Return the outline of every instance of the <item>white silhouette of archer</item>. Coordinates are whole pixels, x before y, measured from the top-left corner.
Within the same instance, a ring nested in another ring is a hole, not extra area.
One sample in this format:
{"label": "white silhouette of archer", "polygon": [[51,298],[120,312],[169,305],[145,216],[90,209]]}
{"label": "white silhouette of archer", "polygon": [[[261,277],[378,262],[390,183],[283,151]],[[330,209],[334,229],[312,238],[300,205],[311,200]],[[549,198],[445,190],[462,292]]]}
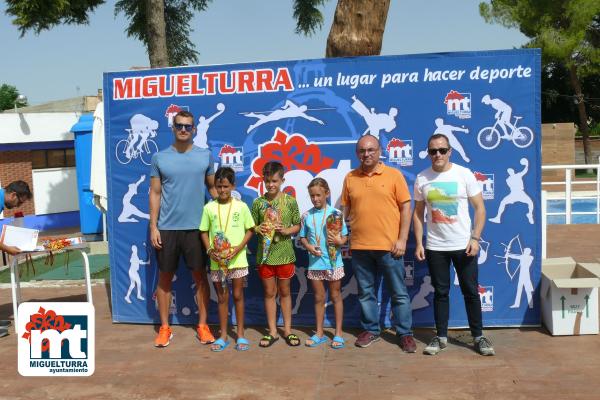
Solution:
{"label": "white silhouette of archer", "polygon": [[523,176],[528,172],[529,161],[525,158],[521,158],[520,164],[524,166],[523,170],[519,173],[515,173],[514,169],[508,167],[507,171],[509,175],[505,182],[510,190],[509,194],[502,199],[496,217],[490,218],[489,221],[495,223],[500,223],[502,215],[507,205],[513,204],[518,202],[526,204],[528,207],[527,217],[530,224],[534,224],[533,215],[533,203],[531,199],[524,190]]}
{"label": "white silhouette of archer", "polygon": [[136,206],[132,204],[131,200],[138,192],[138,188],[141,183],[145,180],[146,175],[141,175],[140,179],[137,182],[129,184],[127,193],[123,196],[122,202],[123,208],[121,213],[118,218],[118,222],[124,223],[133,222],[140,222],[135,217],[149,219],[149,214],[143,212],[139,210]]}
{"label": "white silhouette of archer", "polygon": [[131,248],[132,252],[130,258],[130,265],[128,273],[130,280],[130,285],[128,289],[127,293],[124,298],[127,303],[131,304],[130,296],[135,286],[137,286],[137,299],[142,301],[146,299],[141,295],[142,286],[141,288],[141,281],[139,273],[139,269],[141,265],[149,265],[151,260],[144,261],[139,258],[138,254],[138,250],[136,245],[132,245]]}
{"label": "white silhouette of archer", "polygon": [[224,112],[226,106],[222,103],[218,103],[216,107],[218,112],[207,118],[203,116],[199,117],[197,128],[197,133],[193,141],[195,145],[201,148],[208,148],[207,139],[207,133],[209,128],[212,121]]}
{"label": "white silhouette of archer", "polygon": [[507,104],[501,100],[497,98],[492,100],[489,95],[484,95],[482,99],[482,103],[490,106],[496,110],[495,118],[498,122],[498,124],[501,128],[505,136],[507,135],[507,127],[511,127],[511,130],[515,130],[515,127],[511,124],[512,108]]}
{"label": "white silhouette of archer", "polygon": [[262,114],[257,112],[251,112],[244,114],[247,117],[257,118],[256,122],[248,127],[247,132],[248,134],[254,129],[266,123],[288,118],[295,118],[300,117],[319,124],[324,125],[323,121],[308,115],[305,113],[308,109],[306,105],[298,106],[290,100],[286,100],[285,104],[279,109],[277,109],[269,113]]}
{"label": "white silhouette of archer", "polygon": [[429,294],[434,292],[434,289],[431,283],[431,278],[429,275],[425,275],[423,279],[423,283],[421,285],[418,292],[413,298],[411,302],[412,309],[415,310],[428,307],[430,305],[426,298]]}
{"label": "white silhouette of archer", "polygon": [[397,108],[391,107],[387,113],[376,113],[374,108],[368,109],[368,107],[357,98],[355,94],[352,97],[353,102],[351,106],[357,113],[363,117],[367,125],[367,128],[362,135],[369,134],[379,139],[380,131],[383,130],[388,133],[392,131],[396,126],[395,116],[396,117],[398,113]]}
{"label": "white silhouette of archer", "polygon": [[533,262],[534,257],[531,254],[531,248],[527,247],[523,249],[523,253],[519,255],[520,254],[507,253],[506,257],[518,260],[519,262],[519,274],[516,295],[514,304],[509,307],[512,308],[520,308],[521,296],[524,290],[525,292],[529,308],[533,308],[533,294],[534,290],[531,279],[530,272],[530,268]]}
{"label": "white silhouette of archer", "polygon": [[[466,128],[462,127],[458,127],[446,124],[442,118],[436,118],[435,121],[436,129],[433,134],[443,134],[448,138],[449,144],[451,148],[459,153],[465,162],[470,162],[470,160],[467,156],[461,144],[458,140],[454,134],[454,132],[460,132],[467,133],[470,131]],[[419,158],[424,159],[428,156],[427,150],[419,152]]]}

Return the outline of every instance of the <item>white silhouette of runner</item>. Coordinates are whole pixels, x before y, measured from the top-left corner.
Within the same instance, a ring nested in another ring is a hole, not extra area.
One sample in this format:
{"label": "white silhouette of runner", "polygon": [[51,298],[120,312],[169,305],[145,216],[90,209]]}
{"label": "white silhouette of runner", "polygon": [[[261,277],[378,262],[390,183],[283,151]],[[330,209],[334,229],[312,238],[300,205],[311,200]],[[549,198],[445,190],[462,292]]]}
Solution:
{"label": "white silhouette of runner", "polygon": [[523,176],[528,172],[529,161],[525,158],[521,158],[520,164],[524,166],[523,170],[521,172],[517,173],[511,168],[506,169],[509,175],[506,181],[506,183],[510,191],[508,195],[502,199],[496,217],[490,218],[489,221],[495,223],[500,223],[502,215],[507,205],[513,204],[518,202],[526,204],[528,207],[527,217],[530,224],[534,224],[533,213],[533,202],[524,190]]}
{"label": "white silhouette of runner", "polygon": [[155,137],[159,125],[158,122],[141,114],[134,114],[130,120],[131,129],[126,129],[132,136],[125,150],[126,157],[131,160],[134,146],[137,142],[136,152],[140,154],[143,150],[142,148],[150,136],[151,137]]}
{"label": "white silhouette of runner", "polygon": [[509,258],[515,259],[519,261],[519,274],[516,295],[514,304],[509,307],[512,308],[519,308],[520,306],[522,293],[525,291],[529,308],[533,308],[533,294],[534,290],[531,279],[530,272],[530,268],[533,262],[534,257],[531,254],[531,248],[525,247],[521,255],[509,253],[505,256]]}
{"label": "white silhouette of runner", "polygon": [[429,294],[434,292],[434,289],[431,283],[431,278],[429,275],[425,275],[423,279],[423,283],[421,285],[418,292],[413,298],[411,302],[412,309],[415,310],[428,307],[430,305],[426,298]]}
{"label": "white silhouette of runner", "polygon": [[139,210],[136,206],[131,203],[132,198],[138,193],[138,188],[141,183],[145,180],[146,175],[141,175],[140,179],[137,182],[129,184],[127,193],[123,196],[122,202],[123,208],[121,213],[118,218],[118,222],[124,223],[133,222],[140,222],[135,217],[141,218],[149,220],[149,214],[143,212]]}
{"label": "white silhouette of runner", "polygon": [[489,95],[484,95],[482,99],[482,103],[490,106],[496,110],[495,118],[503,131],[504,135],[507,136],[507,127],[511,128],[511,131],[515,129],[511,123],[512,109],[508,104],[497,98],[492,100]]}
{"label": "white silhouette of runner", "polygon": [[296,271],[297,271],[295,275],[298,279],[300,286],[295,302],[294,307],[292,311],[292,316],[298,313],[302,300],[304,296],[307,292],[307,280],[305,272],[307,268],[301,267],[296,267]]}
{"label": "white silhouette of runner", "polygon": [[[446,124],[442,118],[436,118],[435,121],[436,129],[433,134],[443,134],[448,138],[449,144],[451,148],[459,153],[465,162],[470,162],[470,160],[467,156],[461,144],[458,140],[454,134],[454,132],[460,132],[467,133],[470,131],[466,128],[462,127],[458,127]],[[420,159],[425,159],[428,155],[426,150],[419,152]]]}
{"label": "white silhouette of runner", "polygon": [[319,124],[324,125],[323,121],[308,115],[305,113],[308,109],[306,105],[298,106],[290,100],[286,100],[285,104],[281,108],[265,114],[251,112],[244,114],[247,117],[257,118],[258,120],[247,128],[247,133],[250,133],[254,129],[266,123],[288,118],[295,118],[300,117]]}
{"label": "white silhouette of runner", "polygon": [[398,112],[397,108],[391,107],[387,113],[376,113],[374,108],[368,109],[366,105],[359,100],[354,94],[352,97],[353,102],[351,106],[357,113],[363,117],[367,125],[367,128],[362,135],[369,134],[379,139],[380,131],[383,130],[388,133],[392,131],[396,126],[395,116],[397,116]]}
{"label": "white silhouette of runner", "polygon": [[199,117],[197,128],[197,133],[193,141],[195,145],[201,148],[208,148],[207,139],[207,133],[211,122],[216,118],[223,113],[225,109],[225,105],[222,103],[218,103],[216,107],[218,111],[210,117],[207,118],[203,116]]}
{"label": "white silhouette of runner", "polygon": [[[358,295],[358,286],[356,278],[352,276],[346,285],[342,287],[341,292],[341,298],[343,302],[349,295]],[[328,301],[325,305],[325,307],[330,306],[334,303],[332,301]]]}
{"label": "white silhouette of runner", "polygon": [[151,260],[144,261],[139,258],[138,254],[138,250],[136,245],[132,245],[131,248],[132,252],[130,258],[130,265],[128,273],[130,280],[130,285],[128,289],[127,293],[124,298],[127,303],[131,304],[130,296],[135,286],[137,286],[137,299],[142,301],[146,299],[141,295],[142,286],[141,288],[141,281],[139,273],[139,269],[141,265],[149,265]]}

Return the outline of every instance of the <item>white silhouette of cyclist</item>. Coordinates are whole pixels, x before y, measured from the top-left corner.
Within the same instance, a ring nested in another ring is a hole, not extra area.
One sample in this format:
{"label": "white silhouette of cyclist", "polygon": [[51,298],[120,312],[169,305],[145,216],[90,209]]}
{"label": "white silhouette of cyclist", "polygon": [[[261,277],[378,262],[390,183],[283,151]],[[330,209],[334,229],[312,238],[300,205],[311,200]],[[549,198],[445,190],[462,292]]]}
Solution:
{"label": "white silhouette of cyclist", "polygon": [[216,118],[223,113],[225,109],[225,105],[222,103],[218,103],[216,107],[218,112],[207,118],[203,116],[199,117],[197,128],[197,133],[193,141],[195,145],[201,148],[208,148],[207,139],[207,133],[211,122]]}
{"label": "white silhouette of cyclist", "polygon": [[509,253],[505,256],[519,261],[519,272],[517,288],[514,304],[509,307],[512,308],[519,308],[520,306],[522,293],[525,292],[529,308],[533,308],[533,294],[534,290],[530,274],[530,268],[533,262],[534,257],[531,254],[531,248],[527,247],[523,249],[523,254],[517,254]]}
{"label": "white silhouette of cyclist", "polygon": [[137,299],[143,301],[146,299],[141,295],[142,286],[141,288],[141,281],[139,273],[139,269],[141,265],[149,265],[151,260],[144,261],[139,258],[138,253],[138,249],[136,245],[132,245],[131,248],[130,265],[128,273],[130,280],[130,285],[128,289],[127,293],[124,298],[127,303],[131,304],[130,296],[134,288],[137,286]]}
{"label": "white silhouette of cyclist", "polygon": [[121,213],[118,218],[118,222],[124,223],[135,222],[140,222],[135,217],[149,220],[149,214],[143,212],[139,210],[136,206],[132,204],[131,200],[138,192],[138,188],[141,183],[145,180],[146,175],[142,175],[138,181],[134,183],[129,184],[127,193],[124,196],[122,200],[123,208]]}
{"label": "white silhouette of cyclist", "polygon": [[387,113],[376,113],[374,108],[370,109],[355,96],[354,94],[352,97],[353,102],[351,106],[365,121],[367,125],[367,128],[362,135],[369,134],[379,139],[380,131],[383,130],[388,133],[392,131],[396,126],[395,116],[396,117],[398,113],[397,108],[391,107]]}
{"label": "white silhouette of cyclist", "polygon": [[498,124],[501,128],[505,136],[508,136],[507,127],[514,131],[515,127],[511,124],[512,108],[508,104],[497,98],[491,99],[489,95],[484,95],[482,99],[482,103],[490,106],[497,111],[494,118],[498,121]]}
{"label": "white silhouette of cyclist", "polygon": [[434,292],[434,289],[431,283],[431,278],[429,275],[425,275],[422,283],[417,294],[413,298],[411,302],[412,309],[415,310],[425,308],[430,305],[426,298],[429,294]]}
{"label": "white silhouette of cyclist", "polygon": [[252,112],[245,114],[246,117],[257,118],[256,122],[248,127],[247,132],[248,133],[260,126],[266,123],[288,118],[294,118],[298,117],[324,125],[323,121],[306,114],[308,109],[306,105],[298,106],[290,100],[286,100],[285,104],[279,109],[277,109],[269,113],[264,114]]}
{"label": "white silhouette of cyclist", "polygon": [[509,194],[502,199],[496,217],[490,218],[489,221],[495,223],[500,223],[502,215],[504,212],[506,206],[512,204],[520,202],[526,204],[528,207],[527,217],[530,224],[534,224],[533,213],[533,202],[529,196],[526,193],[524,189],[523,177],[528,171],[529,161],[525,158],[521,158],[520,164],[524,166],[523,170],[521,172],[515,173],[514,169],[508,167],[507,171],[509,175],[506,181],[506,183],[510,190]]}
{"label": "white silhouette of cyclist", "polygon": [[131,128],[125,130],[131,134],[131,138],[125,150],[126,157],[129,159],[133,158],[134,146],[136,153],[140,153],[144,150],[142,148],[150,136],[151,137],[155,137],[159,125],[158,122],[141,114],[136,114],[131,117],[130,122]]}

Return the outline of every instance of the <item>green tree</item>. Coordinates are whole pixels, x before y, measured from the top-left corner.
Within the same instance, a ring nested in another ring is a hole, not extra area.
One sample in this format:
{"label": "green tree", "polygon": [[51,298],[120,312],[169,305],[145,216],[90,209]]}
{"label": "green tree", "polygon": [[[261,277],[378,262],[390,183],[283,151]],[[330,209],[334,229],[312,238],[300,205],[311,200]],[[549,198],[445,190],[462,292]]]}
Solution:
{"label": "green tree", "polygon": [[[133,37],[139,40],[146,46],[151,67],[161,67],[171,65],[180,65],[198,62],[198,53],[189,38],[192,29],[189,24],[193,16],[193,11],[204,11],[211,0],[146,0],[142,1],[134,0],[118,0],[115,6],[115,15],[122,12],[128,18],[129,22],[126,32],[129,37]],[[97,7],[103,4],[105,0],[7,0],[6,14],[13,17],[12,23],[17,26],[22,36],[28,31],[32,31],[36,34],[62,24],[89,24],[89,15]]]}
{"label": "green tree", "polygon": [[[333,22],[328,37],[326,48],[326,57],[360,56],[367,55],[380,55],[390,1],[386,0],[367,1],[361,0],[338,0]],[[296,32],[310,35],[323,26],[323,17],[317,6],[323,5],[325,0],[294,0],[294,16],[297,22]]]}
{"label": "green tree", "polygon": [[498,23],[507,27],[515,27],[532,40],[524,46],[541,48],[544,67],[548,67],[553,63],[562,65],[568,73],[569,86],[578,111],[579,129],[582,132],[586,164],[592,162],[591,147],[589,143],[588,108],[588,97],[582,90],[581,80],[600,71],[600,0],[491,0],[491,3],[480,3],[480,14],[488,23]]}
{"label": "green tree", "polygon": [[18,100],[19,92],[15,86],[4,84],[0,85],[0,111],[12,109],[16,106],[19,107],[23,107],[27,106],[27,100]]}

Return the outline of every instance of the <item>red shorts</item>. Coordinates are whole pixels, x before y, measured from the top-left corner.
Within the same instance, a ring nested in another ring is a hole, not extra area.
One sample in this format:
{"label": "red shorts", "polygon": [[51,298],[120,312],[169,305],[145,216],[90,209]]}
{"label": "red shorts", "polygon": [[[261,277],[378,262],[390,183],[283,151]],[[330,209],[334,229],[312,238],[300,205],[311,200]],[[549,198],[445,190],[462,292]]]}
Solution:
{"label": "red shorts", "polygon": [[275,277],[279,279],[289,279],[293,277],[295,273],[295,264],[291,263],[290,264],[276,265],[272,265],[262,264],[258,266],[258,272],[261,279],[269,279]]}

